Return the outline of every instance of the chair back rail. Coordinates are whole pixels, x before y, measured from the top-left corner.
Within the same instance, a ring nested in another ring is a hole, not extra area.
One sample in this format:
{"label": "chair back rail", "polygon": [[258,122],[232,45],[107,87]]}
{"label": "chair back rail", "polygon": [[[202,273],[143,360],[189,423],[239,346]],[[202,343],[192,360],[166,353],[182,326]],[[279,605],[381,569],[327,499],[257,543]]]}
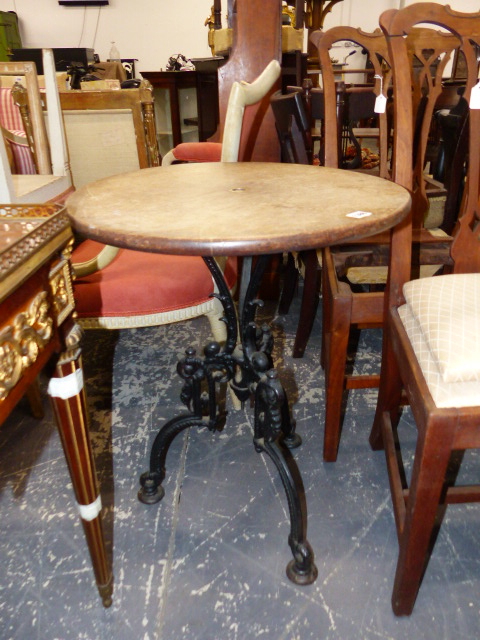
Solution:
{"label": "chair back rail", "polygon": [[143,80],[138,88],[113,91],[109,90],[96,90],[92,91],[72,90],[60,92],[60,98],[61,106],[64,117],[74,117],[75,112],[89,113],[95,120],[95,113],[111,111],[113,117],[115,112],[119,113],[123,110],[130,114],[135,134],[135,141],[139,168],[153,167],[161,164],[157,141],[152,87],[148,81]]}
{"label": "chair back rail", "polygon": [[[338,96],[333,65],[330,56],[330,51],[333,45],[340,41],[348,40],[356,43],[366,51],[374,69],[374,82],[373,92],[378,96],[382,92],[385,96],[390,83],[390,66],[388,62],[388,51],[385,37],[379,29],[371,33],[351,27],[333,27],[326,31],[315,31],[310,38],[311,42],[317,47],[322,76],[324,100],[325,136],[324,140],[325,156],[325,166],[339,167],[339,158],[341,127],[341,119],[338,113]],[[387,112],[379,114],[380,144],[380,174],[383,178],[388,176],[387,159],[387,146],[388,142],[387,127]],[[336,127],[328,126],[328,123],[337,123]]]}
{"label": "chair back rail", "polygon": [[[411,82],[407,62],[412,56],[408,43],[418,24],[430,24],[446,29],[448,33],[438,37],[451,38],[452,45],[450,53],[459,46],[455,43],[460,41],[466,64],[466,77],[464,97],[468,103],[478,79],[478,69],[477,52],[480,48],[480,21],[478,15],[457,12],[446,6],[433,3],[417,3],[400,11],[390,10],[381,14],[380,25],[387,38],[391,60],[395,60],[393,79],[394,95],[404,95]],[[478,150],[480,143],[480,109],[469,108],[469,146],[466,185],[461,210],[454,232],[454,238],[451,248],[454,272],[480,271],[479,190],[480,157]],[[408,125],[413,121],[414,102],[420,100],[417,90],[412,101],[404,100],[400,108],[395,109],[394,133],[395,137],[395,152],[402,159],[409,153],[413,154],[413,127]],[[432,88],[434,97],[440,94],[441,69],[446,65],[446,54],[438,66],[434,78],[426,72],[431,68],[431,57],[420,58],[423,63],[422,71],[417,74],[417,85]],[[415,190],[414,179],[405,162],[395,160],[395,180],[410,190]],[[400,304],[403,300],[400,292],[398,300],[395,295],[389,304]],[[433,48],[431,38],[423,41],[423,47]],[[403,283],[398,281],[393,287],[399,292]],[[393,280],[399,273],[391,270]],[[422,44],[420,38],[415,45]]]}

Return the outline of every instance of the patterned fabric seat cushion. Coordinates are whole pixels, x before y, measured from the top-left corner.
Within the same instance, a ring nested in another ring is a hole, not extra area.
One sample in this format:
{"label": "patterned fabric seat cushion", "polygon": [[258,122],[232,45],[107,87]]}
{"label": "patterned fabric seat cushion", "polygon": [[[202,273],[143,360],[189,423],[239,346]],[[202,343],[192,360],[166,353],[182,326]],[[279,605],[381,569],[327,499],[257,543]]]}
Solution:
{"label": "patterned fabric seat cushion", "polygon": [[423,372],[433,398],[438,407],[469,406],[480,406],[480,274],[458,274],[415,280],[407,283],[404,288],[406,304],[399,308],[399,314]]}

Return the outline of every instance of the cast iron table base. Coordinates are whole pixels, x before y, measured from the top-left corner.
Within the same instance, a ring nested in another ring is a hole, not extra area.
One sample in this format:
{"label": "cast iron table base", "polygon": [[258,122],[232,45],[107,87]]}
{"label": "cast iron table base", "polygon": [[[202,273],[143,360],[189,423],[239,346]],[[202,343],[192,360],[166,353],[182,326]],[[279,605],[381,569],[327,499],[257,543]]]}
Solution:
{"label": "cast iron table base", "polygon": [[266,452],[277,468],[287,497],[291,526],[288,542],[294,558],[287,565],[286,573],[289,579],[300,586],[314,583],[318,574],[312,550],[306,536],[306,519],[300,475],[288,450],[299,446],[302,440],[295,432],[295,424],[291,417],[286,393],[273,366],[271,355],[274,342],[269,326],[258,327],[255,321],[257,307],[263,303],[256,298],[264,270],[269,260],[269,256],[259,256],[246,293],[240,324],[241,347],[237,347],[238,335],[236,308],[222,274],[214,258],[208,257],[204,259],[218,287],[218,296],[224,308],[228,339],[223,347],[214,340],[205,346],[203,357],[198,357],[193,348],[188,348],[184,358],[177,364],[177,370],[184,382],[181,399],[190,411],[172,419],[161,428],[152,445],[149,471],[141,475],[138,497],[144,504],[158,503],[164,496],[165,463],[169,447],[176,436],[186,428],[207,426],[210,431],[218,430],[223,425],[225,414],[220,407],[218,390],[229,382],[236,396],[243,402],[254,396],[254,445],[256,452]]}

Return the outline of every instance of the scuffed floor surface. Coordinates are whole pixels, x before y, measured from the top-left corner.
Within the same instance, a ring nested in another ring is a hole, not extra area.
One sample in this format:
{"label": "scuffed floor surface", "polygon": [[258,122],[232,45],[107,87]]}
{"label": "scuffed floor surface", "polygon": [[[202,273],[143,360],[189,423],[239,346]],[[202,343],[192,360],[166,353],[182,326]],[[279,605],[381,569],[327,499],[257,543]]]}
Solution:
{"label": "scuffed floor surface", "polygon": [[[252,447],[252,410],[230,411],[225,429],[220,433],[192,429],[175,438],[167,459],[166,496],[160,504],[148,507],[136,500],[139,474],[148,468],[149,449],[158,428],[181,408],[179,401],[180,381],[176,374],[177,357],[191,343],[201,349],[210,331],[204,319],[172,326],[121,332],[91,332],[86,335],[84,353],[94,450],[106,513],[105,530],[113,555],[115,579],[113,607],[104,610],[96,590],[64,458],[48,402],[44,421],[34,421],[22,403],[1,429],[0,511],[2,527],[0,551],[0,639],[5,640],[283,640],[371,640],[477,639],[480,619],[479,506],[455,506],[448,512],[411,618],[396,619],[391,611],[390,598],[397,553],[397,544],[383,453],[369,450],[368,436],[375,405],[376,391],[350,392],[338,462],[326,465],[322,460],[323,414],[323,374],[319,364],[320,327],[318,320],[304,359],[290,359],[297,316],[297,306],[287,317],[275,317],[276,355],[304,445],[293,453],[302,474],[308,506],[308,538],[314,550],[319,573],[316,584],[299,588],[287,580],[284,569],[290,559],[288,510],[283,488],[271,461]],[[359,367],[366,371],[378,365],[379,335],[365,337]],[[408,414],[403,421],[406,444],[412,446],[415,432]]]}

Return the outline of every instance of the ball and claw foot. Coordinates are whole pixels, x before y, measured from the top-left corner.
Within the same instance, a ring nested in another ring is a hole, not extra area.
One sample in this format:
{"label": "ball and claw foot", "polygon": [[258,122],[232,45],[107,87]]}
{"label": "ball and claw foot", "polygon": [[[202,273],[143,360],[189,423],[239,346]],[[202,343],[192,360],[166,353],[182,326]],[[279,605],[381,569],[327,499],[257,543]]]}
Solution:
{"label": "ball and claw foot", "polygon": [[312,584],[318,578],[318,570],[313,560],[313,552],[308,542],[300,544],[300,543],[295,544],[292,549],[294,557],[287,566],[286,571],[287,577],[294,583],[301,586]]}
{"label": "ball and claw foot", "polygon": [[162,500],[165,494],[164,490],[160,483],[160,479],[157,473],[144,472],[141,477],[140,480],[141,487],[137,494],[139,501],[145,504],[155,504]]}

